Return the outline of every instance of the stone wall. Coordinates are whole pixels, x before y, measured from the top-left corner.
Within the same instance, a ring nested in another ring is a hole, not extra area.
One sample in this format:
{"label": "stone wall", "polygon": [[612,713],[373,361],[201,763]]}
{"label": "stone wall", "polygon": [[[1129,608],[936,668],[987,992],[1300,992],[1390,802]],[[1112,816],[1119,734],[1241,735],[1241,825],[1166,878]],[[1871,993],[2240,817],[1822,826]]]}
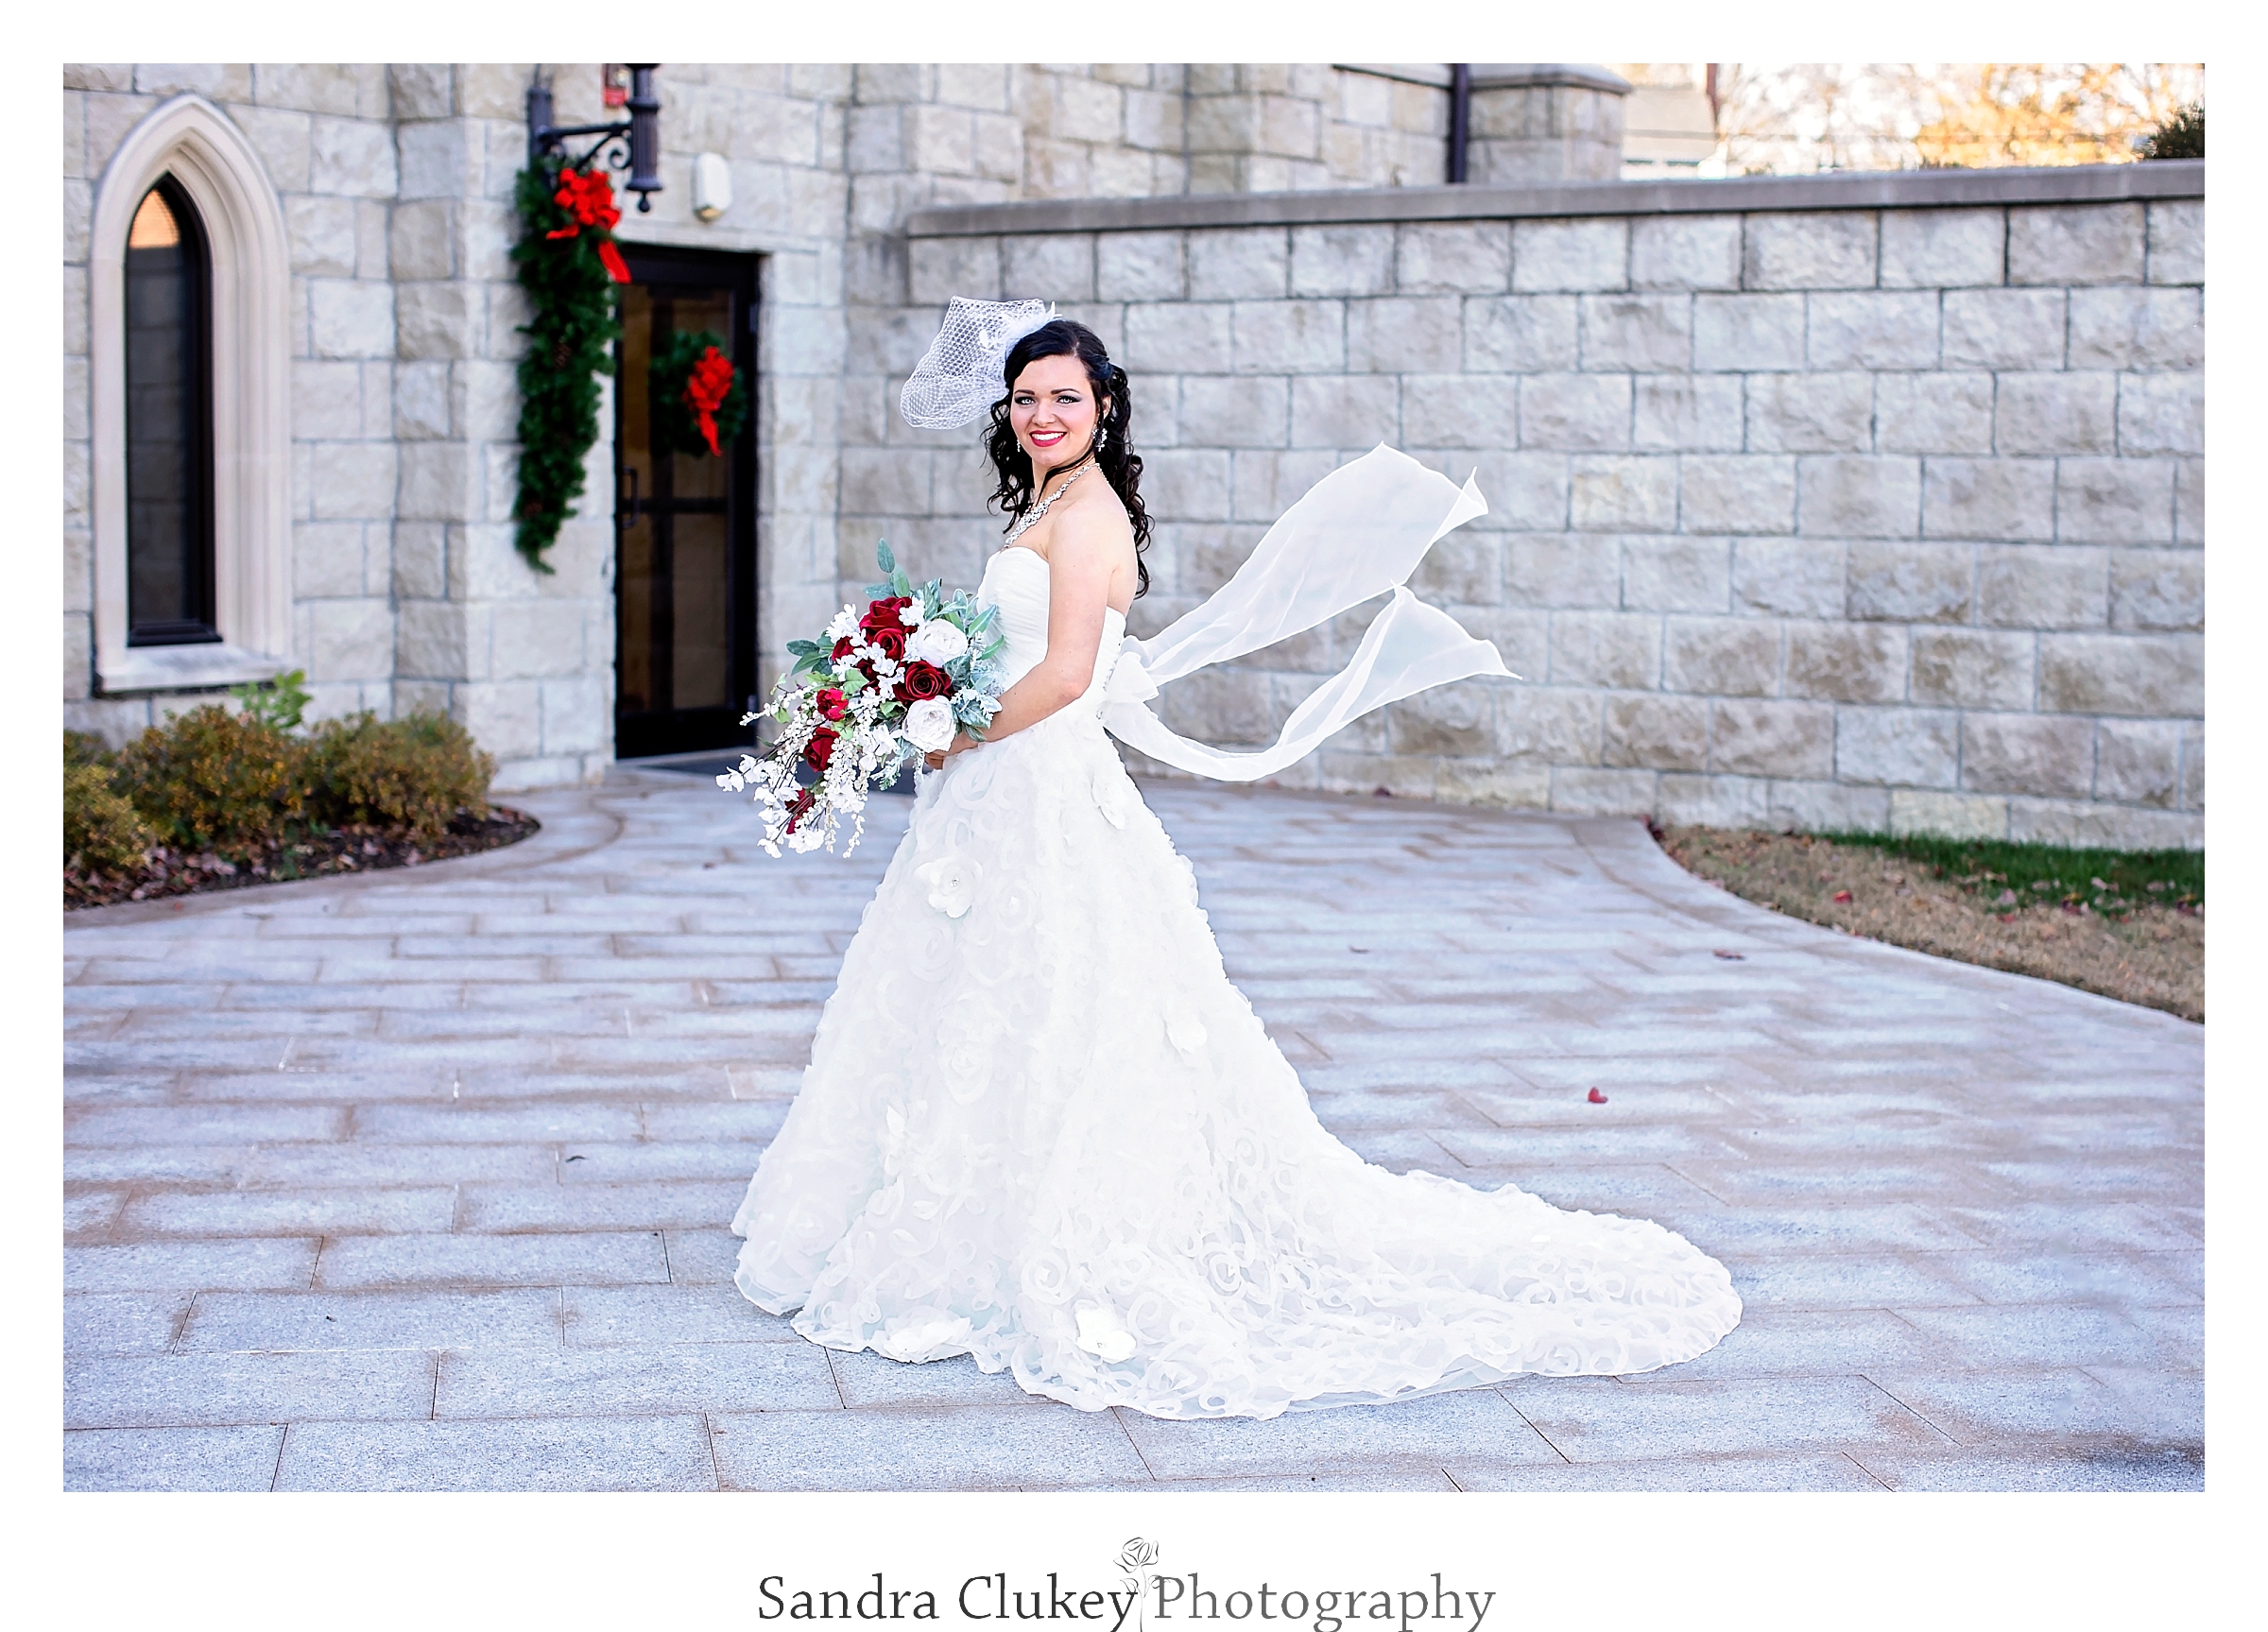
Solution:
{"label": "stone wall", "polygon": [[[1135,631],[1150,632],[1219,584],[1287,504],[1333,465],[1385,440],[1461,479],[1475,469],[1492,512],[1439,544],[1414,586],[1498,644],[1522,680],[1446,687],[1362,722],[1284,781],[1501,804],[1694,820],[2175,846],[2202,843],[2202,164],[2115,168],[1204,200],[933,210],[914,216],[902,298],[851,305],[853,373],[846,382],[840,573],[856,583],[885,532],[919,571],[972,580],[993,536],[971,438],[908,432],[888,405],[949,295],[1052,298],[1096,329],[1132,374],[1157,539]],[[1259,742],[1349,650],[1361,618],[1252,663],[1192,678],[1165,693],[1169,723],[1219,743]]]}

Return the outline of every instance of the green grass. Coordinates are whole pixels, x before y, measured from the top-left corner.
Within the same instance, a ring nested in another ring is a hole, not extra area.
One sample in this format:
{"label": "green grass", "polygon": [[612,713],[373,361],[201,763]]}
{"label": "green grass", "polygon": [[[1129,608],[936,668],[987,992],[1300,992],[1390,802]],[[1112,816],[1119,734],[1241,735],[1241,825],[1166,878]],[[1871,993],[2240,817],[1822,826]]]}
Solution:
{"label": "green grass", "polygon": [[1931,866],[1936,876],[1952,879],[1975,890],[2012,890],[2024,902],[2088,902],[2095,910],[2119,912],[2131,903],[2202,904],[2205,895],[2205,862],[2203,850],[2136,851],[2069,848],[2003,841],[1856,833],[1831,833],[1816,835],[1836,844],[1868,846]]}

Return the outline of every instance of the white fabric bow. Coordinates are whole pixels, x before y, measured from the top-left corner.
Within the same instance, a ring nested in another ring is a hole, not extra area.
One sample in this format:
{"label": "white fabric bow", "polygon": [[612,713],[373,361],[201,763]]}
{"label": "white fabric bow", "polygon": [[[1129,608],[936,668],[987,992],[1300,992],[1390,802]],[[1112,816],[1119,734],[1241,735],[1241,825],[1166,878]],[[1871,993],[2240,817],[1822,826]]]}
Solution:
{"label": "white fabric bow", "polygon": [[[1449,614],[1414,597],[1405,583],[1435,541],[1488,508],[1470,478],[1462,488],[1384,444],[1326,476],[1283,514],[1228,584],[1155,637],[1124,641],[1103,694],[1101,722],[1124,743],[1171,766],[1219,780],[1248,782],[1283,770],[1364,713],[1434,686],[1485,675],[1515,679],[1491,643],[1472,638]],[[1366,631],[1349,663],[1295,708],[1274,746],[1234,754],[1171,732],[1147,705],[1161,686],[1200,668],[1275,644],[1390,590],[1393,597]]]}

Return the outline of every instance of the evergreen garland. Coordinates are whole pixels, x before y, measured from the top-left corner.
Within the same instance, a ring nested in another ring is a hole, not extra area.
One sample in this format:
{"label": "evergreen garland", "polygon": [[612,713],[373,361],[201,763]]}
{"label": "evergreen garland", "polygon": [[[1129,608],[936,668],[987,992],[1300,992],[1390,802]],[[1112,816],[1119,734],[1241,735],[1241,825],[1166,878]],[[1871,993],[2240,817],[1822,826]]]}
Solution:
{"label": "evergreen garland", "polygon": [[555,570],[542,558],[585,486],[584,460],[598,436],[599,377],[614,370],[612,345],[620,331],[613,285],[627,279],[610,235],[612,209],[574,211],[557,201],[563,174],[550,164],[540,163],[519,173],[515,198],[524,232],[511,253],[534,312],[520,331],[529,341],[517,369],[522,404],[519,424],[520,457],[514,514],[517,546],[532,567],[547,575]]}

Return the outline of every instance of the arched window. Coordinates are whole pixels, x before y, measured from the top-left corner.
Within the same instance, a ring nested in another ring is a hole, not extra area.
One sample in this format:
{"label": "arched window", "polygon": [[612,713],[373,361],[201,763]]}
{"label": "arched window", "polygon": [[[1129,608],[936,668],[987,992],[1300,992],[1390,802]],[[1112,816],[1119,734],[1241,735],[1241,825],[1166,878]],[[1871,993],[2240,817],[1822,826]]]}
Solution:
{"label": "arched window", "polygon": [[211,261],[204,228],[187,193],[168,174],[146,192],[131,221],[125,258],[126,463],[129,646],[218,643],[214,586],[211,365]]}
{"label": "arched window", "polygon": [[247,137],[218,110],[192,94],[163,103],[122,139],[96,187],[88,242],[93,689],[98,696],[212,688],[271,677],[292,666],[289,397],[290,279],[287,232],[281,203]]}

